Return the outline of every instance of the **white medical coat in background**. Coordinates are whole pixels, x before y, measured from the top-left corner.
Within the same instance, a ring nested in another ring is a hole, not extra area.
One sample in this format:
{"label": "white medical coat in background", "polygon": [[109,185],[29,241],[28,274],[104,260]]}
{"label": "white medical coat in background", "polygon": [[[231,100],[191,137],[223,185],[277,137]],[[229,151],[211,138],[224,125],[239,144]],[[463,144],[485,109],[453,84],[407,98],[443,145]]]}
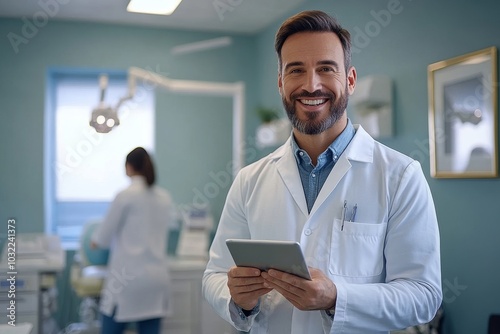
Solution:
{"label": "white medical coat in background", "polygon": [[[215,238],[211,246],[210,257],[203,279],[203,292],[206,299],[222,317],[239,330],[268,334],[343,333],[354,334],[383,333],[431,320],[442,301],[440,263],[439,232],[431,193],[418,162],[375,141],[360,126],[356,126],[357,132],[329,175],[318,196],[310,213],[308,213],[305,197],[290,140],[270,155],[242,169],[235,179],[228,195]],[[260,312],[256,315],[241,319],[232,303],[227,285],[227,272],[234,263],[225,243],[228,238],[291,240],[300,242],[308,265],[320,269],[336,284],[338,292],[334,322],[322,311],[300,311],[274,290],[260,298]],[[347,200],[346,220],[342,229],[342,208]],[[349,221],[355,204],[358,211],[354,221]]]}
{"label": "white medical coat in background", "polygon": [[116,306],[116,312],[114,319],[120,322],[128,322],[146,319],[163,317],[168,314],[170,280],[167,259],[167,235],[173,208],[170,195],[162,189],[153,185],[149,189],[143,176],[133,176],[131,184],[128,188],[120,192],[112,203],[105,219],[95,231],[92,240],[103,248],[110,248],[110,257],[108,265],[108,273],[101,294],[100,311],[107,315],[111,316]]}

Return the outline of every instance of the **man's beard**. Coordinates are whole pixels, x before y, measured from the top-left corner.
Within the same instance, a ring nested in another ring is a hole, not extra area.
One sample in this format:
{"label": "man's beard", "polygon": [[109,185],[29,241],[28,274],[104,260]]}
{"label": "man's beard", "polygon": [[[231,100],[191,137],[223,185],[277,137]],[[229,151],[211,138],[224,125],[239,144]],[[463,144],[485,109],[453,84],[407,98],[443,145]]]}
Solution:
{"label": "man's beard", "polygon": [[[293,127],[303,134],[312,135],[320,134],[330,128],[339,120],[346,110],[348,102],[348,95],[347,84],[346,86],[344,94],[337,99],[335,97],[332,93],[323,93],[319,90],[312,93],[309,93],[305,91],[291,96],[291,100],[289,103],[283,95],[282,97],[282,101],[288,117],[291,122]],[[330,105],[329,116],[325,119],[317,121],[314,120],[320,116],[318,113],[307,113],[308,120],[300,120],[297,116],[295,105],[295,100],[304,98],[327,98]]]}

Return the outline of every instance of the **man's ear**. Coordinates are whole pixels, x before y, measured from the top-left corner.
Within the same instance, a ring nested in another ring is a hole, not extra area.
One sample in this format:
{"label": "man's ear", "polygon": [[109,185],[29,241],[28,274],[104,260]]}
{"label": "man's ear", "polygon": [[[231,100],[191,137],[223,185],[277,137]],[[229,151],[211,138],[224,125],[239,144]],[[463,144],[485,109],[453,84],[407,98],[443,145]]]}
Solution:
{"label": "man's ear", "polygon": [[356,84],[357,79],[357,75],[355,67],[351,66],[348,71],[347,76],[347,84],[349,96],[350,94],[351,96],[354,92]]}

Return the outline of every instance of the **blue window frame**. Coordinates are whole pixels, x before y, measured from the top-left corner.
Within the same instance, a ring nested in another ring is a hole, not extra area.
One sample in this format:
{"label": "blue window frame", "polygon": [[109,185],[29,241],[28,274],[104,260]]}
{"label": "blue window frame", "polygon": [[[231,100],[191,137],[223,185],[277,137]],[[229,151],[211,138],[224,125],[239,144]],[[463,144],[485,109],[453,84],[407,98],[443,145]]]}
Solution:
{"label": "blue window frame", "polygon": [[76,249],[83,226],[90,221],[103,218],[116,193],[127,186],[129,181],[125,174],[124,163],[126,154],[135,147],[142,146],[150,152],[154,151],[154,94],[152,90],[139,87],[135,99],[122,106],[117,113],[122,123],[107,134],[97,133],[89,124],[92,109],[98,105],[100,98],[99,77],[103,72],[108,75],[109,81],[104,101],[113,108],[120,98],[128,94],[126,71],[111,71],[80,69],[51,69],[48,73],[46,93],[45,120],[44,170],[45,188],[44,192],[45,208],[45,233],[59,235],[65,249]]}

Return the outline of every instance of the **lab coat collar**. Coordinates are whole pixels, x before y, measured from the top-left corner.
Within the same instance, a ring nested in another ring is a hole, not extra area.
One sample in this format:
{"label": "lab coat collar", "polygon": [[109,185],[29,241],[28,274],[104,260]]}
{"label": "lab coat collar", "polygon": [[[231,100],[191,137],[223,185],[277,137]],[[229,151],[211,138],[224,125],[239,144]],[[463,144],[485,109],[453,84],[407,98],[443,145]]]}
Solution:
{"label": "lab coat collar", "polygon": [[290,136],[286,143],[272,154],[271,155],[271,159],[276,159],[277,170],[291,195],[306,218],[309,214],[302,184],[300,181],[300,176],[296,160],[294,155]]}
{"label": "lab coat collar", "polygon": [[142,186],[147,184],[146,179],[144,176],[140,175],[134,175],[130,177],[131,181],[131,186]]}
{"label": "lab coat collar", "polygon": [[[347,147],[342,156],[350,160],[358,161],[363,162],[373,162],[374,139],[364,130],[362,126],[358,124],[354,124],[354,128],[356,129],[356,133],[350,143]],[[294,158],[292,150],[292,134],[284,144],[269,155],[269,159],[279,159],[292,152],[292,158]]]}
{"label": "lab coat collar", "polygon": [[375,141],[359,124],[355,124],[356,133],[351,142],[345,150],[344,155],[348,160],[371,163],[373,160]]}
{"label": "lab coat collar", "polygon": [[278,172],[289,191],[300,209],[305,216],[312,215],[325,200],[351,167],[351,160],[356,161],[369,163],[373,162],[374,139],[359,125],[354,125],[356,132],[354,137],[342,155],[337,162],[324,184],[316,200],[310,213],[308,211],[303,188],[301,182],[296,160],[294,155],[290,136],[286,143],[279,148],[274,152],[270,154],[269,158],[275,160]]}

